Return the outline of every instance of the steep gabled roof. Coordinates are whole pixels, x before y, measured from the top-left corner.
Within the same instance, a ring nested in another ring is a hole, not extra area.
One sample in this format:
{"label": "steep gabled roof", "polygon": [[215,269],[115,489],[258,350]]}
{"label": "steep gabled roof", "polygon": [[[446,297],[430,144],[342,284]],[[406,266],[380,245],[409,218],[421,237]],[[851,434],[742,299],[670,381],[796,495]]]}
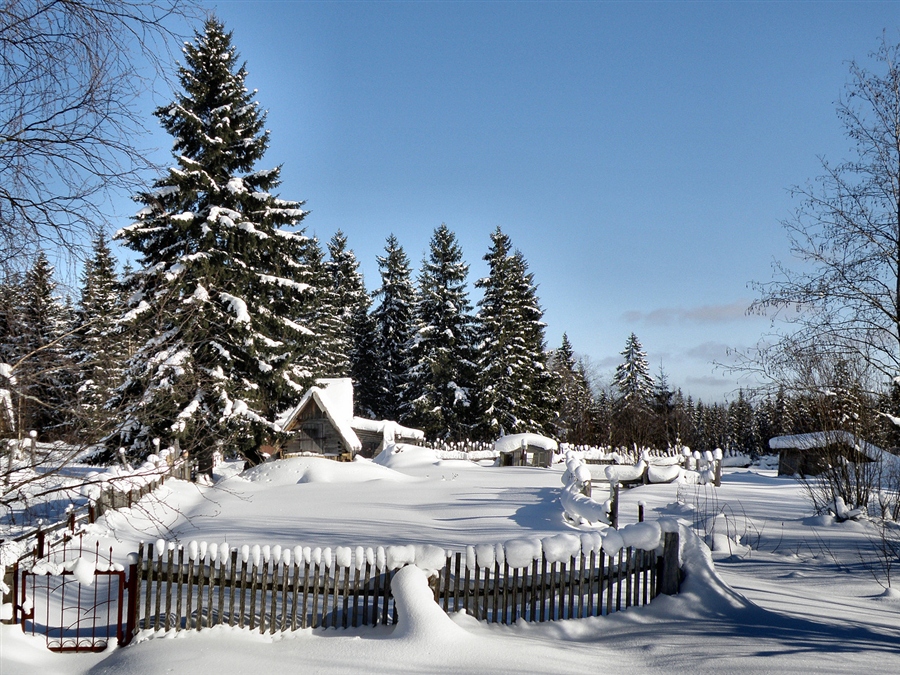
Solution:
{"label": "steep gabled roof", "polygon": [[393,441],[397,438],[424,440],[424,431],[403,426],[388,420],[377,421],[353,416],[353,386],[351,378],[321,378],[316,380],[316,384],[307,391],[297,406],[287,413],[279,423],[282,430],[291,432],[296,421],[312,399],[324,413],[342,438],[347,448],[355,452],[363,448],[355,430],[372,432],[381,434],[386,441]]}
{"label": "steep gabled roof", "polygon": [[769,447],[774,450],[788,449],[807,450],[820,449],[832,444],[843,444],[856,449],[873,461],[879,461],[885,453],[882,449],[858,438],[850,432],[838,430],[774,437],[769,440]]}
{"label": "steep gabled roof", "polygon": [[297,419],[311,400],[322,410],[340,436],[348,450],[356,452],[362,449],[362,444],[351,426],[353,418],[353,388],[351,378],[324,378],[316,380],[317,384],[309,389],[298,404],[282,422],[280,427],[285,431],[291,431]]}

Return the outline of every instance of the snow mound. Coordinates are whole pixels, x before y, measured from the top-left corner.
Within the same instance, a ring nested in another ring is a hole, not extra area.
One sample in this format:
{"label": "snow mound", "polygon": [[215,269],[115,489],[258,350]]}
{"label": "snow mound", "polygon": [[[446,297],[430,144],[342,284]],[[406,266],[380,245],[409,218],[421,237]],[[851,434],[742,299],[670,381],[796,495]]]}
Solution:
{"label": "snow mound", "polygon": [[359,483],[378,480],[401,482],[411,478],[369,461],[347,462],[338,462],[330,459],[315,457],[300,457],[263,463],[243,472],[239,478],[254,483],[262,483],[272,486],[280,486],[301,483]]}
{"label": "snow mound", "polygon": [[433,592],[429,586],[426,574],[415,565],[408,565],[397,572],[391,583],[391,587],[399,619],[392,635],[394,639],[435,642],[458,639],[466,637],[466,632],[456,624],[451,619],[434,600]]}
{"label": "snow mound", "polygon": [[374,458],[373,463],[392,469],[404,469],[408,468],[435,465],[440,461],[434,451],[430,448],[401,444],[387,444],[380,454]]}

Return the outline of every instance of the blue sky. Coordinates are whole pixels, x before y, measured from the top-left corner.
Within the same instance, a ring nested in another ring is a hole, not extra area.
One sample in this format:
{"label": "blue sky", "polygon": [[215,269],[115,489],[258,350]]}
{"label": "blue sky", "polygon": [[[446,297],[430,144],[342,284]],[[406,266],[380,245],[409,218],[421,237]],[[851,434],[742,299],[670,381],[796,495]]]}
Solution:
{"label": "blue sky", "polygon": [[[538,283],[551,347],[558,346],[563,333],[607,375],[615,366],[630,331],[637,333],[656,373],[662,365],[673,384],[706,401],[721,399],[738,387],[733,376],[714,369],[710,361],[725,358],[725,348],[752,346],[769,327],[768,320],[743,314],[754,295],[747,282],[770,280],[772,260],[790,258],[780,222],[797,206],[788,189],[820,174],[819,156],[838,161],[851,150],[833,108],[848,78],[848,60],[866,61],[884,32],[890,41],[900,40],[900,3],[885,2],[209,2],[234,37],[271,128],[271,147],[263,165],[283,164],[282,197],[307,200],[307,231],[326,241],[340,227],[359,258],[370,290],[379,284],[376,261],[390,232],[395,234],[417,266],[435,228],[444,222],[458,235],[474,279],[482,275],[491,230],[500,225],[523,252]],[[170,141],[163,135],[153,139],[166,150]]]}

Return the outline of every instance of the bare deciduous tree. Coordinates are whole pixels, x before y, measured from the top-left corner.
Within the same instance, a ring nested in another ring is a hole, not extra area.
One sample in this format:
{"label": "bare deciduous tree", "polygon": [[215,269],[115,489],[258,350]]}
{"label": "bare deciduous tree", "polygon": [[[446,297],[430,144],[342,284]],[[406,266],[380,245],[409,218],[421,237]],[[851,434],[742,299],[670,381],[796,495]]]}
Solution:
{"label": "bare deciduous tree", "polygon": [[172,20],[193,15],[194,0],[3,0],[0,4],[0,266],[40,247],[63,247],[71,251],[89,243],[108,215],[109,195],[120,190],[134,192],[141,170],[149,166],[144,152],[135,145],[144,128],[136,104],[154,77],[165,73],[172,30],[168,27]]}
{"label": "bare deciduous tree", "polygon": [[854,157],[835,166],[822,159],[823,173],[814,183],[793,190],[804,201],[792,217],[784,223],[795,258],[800,262],[796,269],[776,262],[774,281],[754,285],[760,296],[750,309],[763,312],[774,309],[789,328],[776,334],[774,341],[761,345],[751,368],[775,381],[798,354],[826,354],[841,361],[865,363],[882,383],[900,374],[900,63],[900,47],[883,40],[872,58],[884,70],[874,73],[854,62],[850,66],[851,79],[837,105],[837,112],[848,138],[854,143]]}

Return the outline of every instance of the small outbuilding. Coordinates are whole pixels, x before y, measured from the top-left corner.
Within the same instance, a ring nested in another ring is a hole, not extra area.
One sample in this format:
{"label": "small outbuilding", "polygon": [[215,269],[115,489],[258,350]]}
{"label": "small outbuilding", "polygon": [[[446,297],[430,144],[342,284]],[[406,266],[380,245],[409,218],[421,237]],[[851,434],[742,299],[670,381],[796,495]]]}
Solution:
{"label": "small outbuilding", "polygon": [[381,452],[385,445],[392,442],[421,443],[424,439],[423,431],[402,426],[389,420],[378,421],[353,416],[353,387],[351,378],[322,378],[306,392],[299,403],[282,419],[281,428],[290,435],[277,454],[282,457],[310,454],[316,454],[348,461],[358,454],[365,457],[372,457]]}
{"label": "small outbuilding", "polygon": [[494,442],[494,450],[499,452],[501,466],[523,466],[527,465],[545,467],[551,466],[554,454],[558,451],[558,443],[553,439],[533,433],[522,433],[504,436]]}
{"label": "small outbuilding", "polygon": [[817,432],[796,435],[773,437],[769,442],[770,449],[779,451],[778,475],[787,475],[814,476],[820,474],[839,456],[853,463],[880,461],[885,455],[883,450],[857,437],[850,432],[838,430]]}

